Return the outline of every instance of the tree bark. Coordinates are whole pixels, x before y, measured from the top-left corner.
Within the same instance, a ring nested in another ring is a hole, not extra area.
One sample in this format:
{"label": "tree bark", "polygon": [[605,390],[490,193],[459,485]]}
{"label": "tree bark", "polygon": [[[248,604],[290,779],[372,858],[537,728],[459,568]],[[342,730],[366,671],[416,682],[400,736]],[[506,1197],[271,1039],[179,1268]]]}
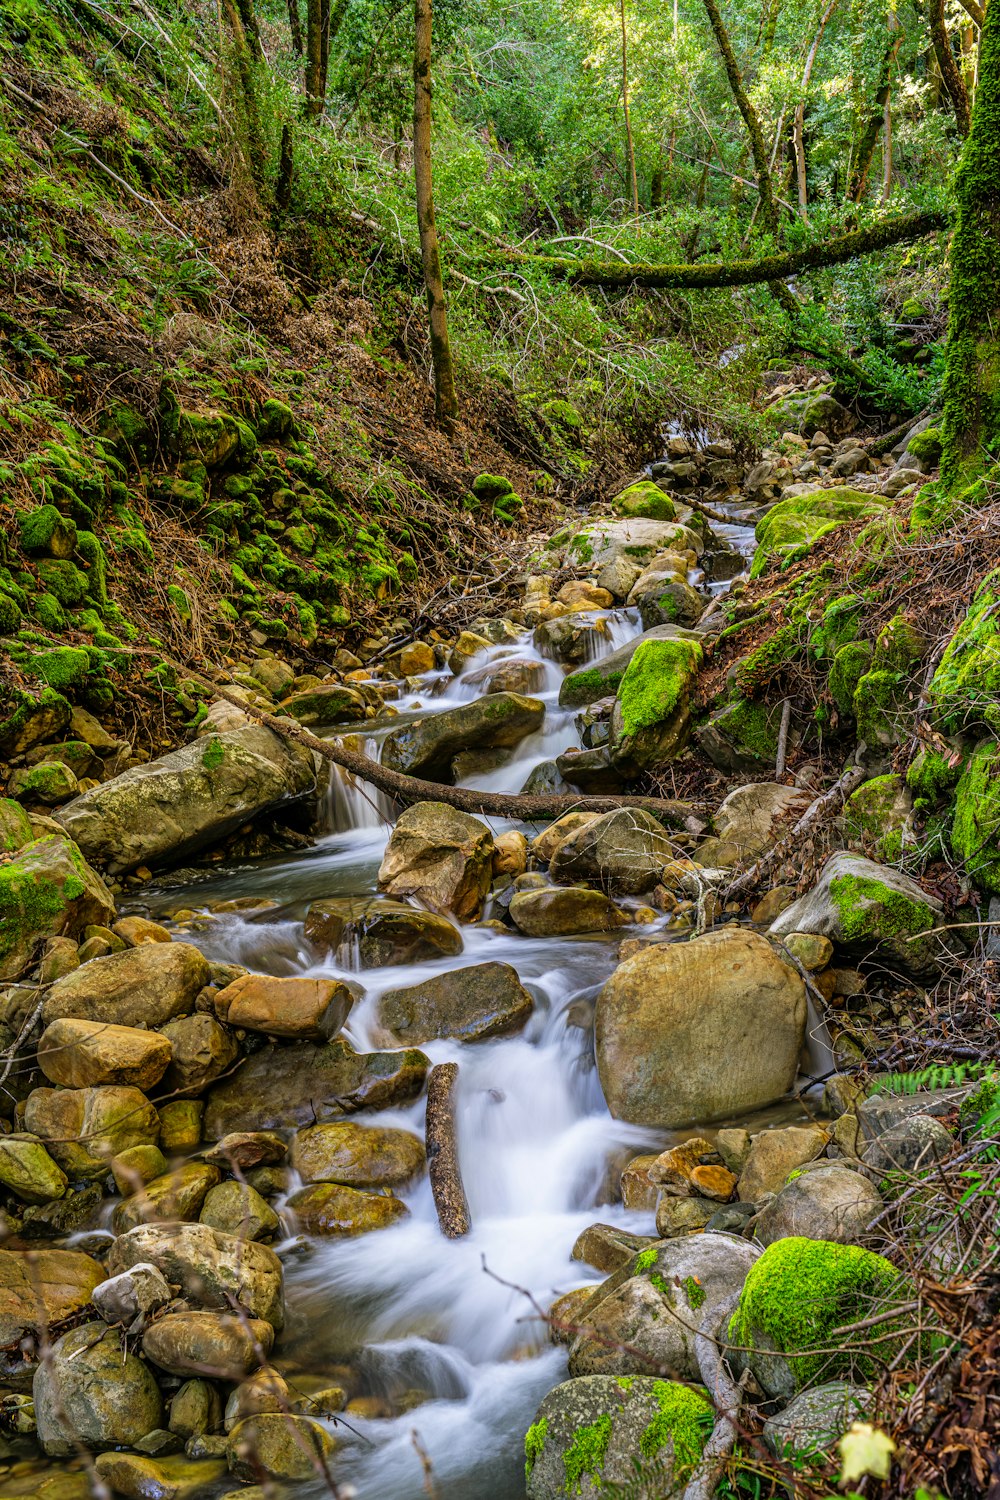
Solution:
{"label": "tree bark", "polygon": [[777,233],[779,220],[778,211],[772,190],[767,148],[759,118],[748,97],[729,37],[715,0],[702,0],[714,33],[734,99],[747,129],[754,163],[755,175],[761,202],[761,213],[766,229],[773,234]]}
{"label": "tree bark", "polygon": [[431,355],[435,392],[435,414],[440,425],[448,431],[452,430],[458,414],[458,407],[434,207],[431,138],[432,134],[432,0],[415,0],[414,91],[414,164],[417,214],[423,274],[427,298]]}
{"label": "tree bark", "polygon": [[236,0],[238,10],[245,34],[248,50],[254,62],[261,62],[265,60],[257,16],[254,6],[254,0]]}
{"label": "tree bark", "polygon": [[1000,259],[1000,0],[991,0],[980,32],[979,77],[969,131],[956,174],[957,221],[951,249],[951,271],[944,399],[942,481],[949,489],[974,476],[989,460],[996,461],[1000,443],[1000,283],[996,274]]}
{"label": "tree bark", "polygon": [[960,0],[960,2],[967,13],[977,26],[981,28],[984,23],[986,11],[984,5],[980,5],[977,0]]}
{"label": "tree bark", "polygon": [[958,129],[963,138],[968,137],[971,121],[970,104],[964,78],[952,52],[945,17],[944,0],[929,0],[929,15],[931,36],[942,79],[953,104]]}
{"label": "tree bark", "polygon": [[804,127],[807,96],[812,73],[819,46],[826,27],[840,0],[830,0],[820,20],[806,59],[800,86],[799,97],[793,117],[793,140],[795,159],[799,212],[804,221],[808,221],[808,193],[804,136]]}
{"label": "tree bark", "polygon": [[325,97],[322,91],[322,82],[325,70],[323,52],[324,31],[323,22],[324,0],[307,0],[307,7],[305,83],[305,114],[314,119],[323,113]]}
{"label": "tree bark", "polygon": [[233,56],[240,86],[243,119],[245,127],[245,157],[250,176],[258,190],[264,190],[263,172],[266,156],[260,122],[255,82],[252,50],[243,22],[244,0],[222,0],[222,8],[232,36]]}
{"label": "tree bark", "polygon": [[537,263],[555,276],[568,278],[578,285],[625,288],[635,286],[672,289],[718,288],[761,283],[836,264],[919,238],[948,224],[947,215],[933,209],[882,221],[865,229],[859,229],[799,251],[787,252],[754,260],[706,263],[662,265],[609,263],[508,251],[508,259]]}
{"label": "tree bark", "polygon": [[639,202],[633,138],[630,113],[628,69],[628,54],[625,0],[621,0],[619,5],[622,48],[622,86],[624,119],[626,134],[627,158],[634,217],[637,221],[639,217]]}
{"label": "tree bark", "polygon": [[901,40],[901,34],[890,27],[878,84],[872,106],[860,134],[848,186],[847,197],[854,202],[859,202],[864,195],[872,163],[884,122],[886,104],[890,97],[892,65]]}
{"label": "tree bark", "polygon": [[299,6],[299,0],[287,0],[287,7],[289,23],[289,30],[293,48],[297,55],[301,57],[303,53],[303,39]]}
{"label": "tree bark", "polygon": [[441,1231],[447,1238],[454,1239],[467,1235],[471,1228],[471,1215],[461,1176],[454,1113],[454,1094],[458,1073],[458,1065],[452,1062],[433,1066],[428,1076],[425,1133],[426,1154],[433,1198]]}

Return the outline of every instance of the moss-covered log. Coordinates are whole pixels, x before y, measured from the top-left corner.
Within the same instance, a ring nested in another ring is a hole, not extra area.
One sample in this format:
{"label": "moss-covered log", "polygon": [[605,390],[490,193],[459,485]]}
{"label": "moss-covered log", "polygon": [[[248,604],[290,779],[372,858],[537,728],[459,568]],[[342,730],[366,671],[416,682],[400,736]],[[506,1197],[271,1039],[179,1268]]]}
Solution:
{"label": "moss-covered log", "polygon": [[509,252],[510,259],[534,263],[553,274],[573,280],[577,285],[626,288],[633,286],[668,289],[707,289],[762,283],[837,264],[919,238],[948,224],[946,213],[929,210],[890,219],[799,250],[748,260],[691,264],[623,264]]}

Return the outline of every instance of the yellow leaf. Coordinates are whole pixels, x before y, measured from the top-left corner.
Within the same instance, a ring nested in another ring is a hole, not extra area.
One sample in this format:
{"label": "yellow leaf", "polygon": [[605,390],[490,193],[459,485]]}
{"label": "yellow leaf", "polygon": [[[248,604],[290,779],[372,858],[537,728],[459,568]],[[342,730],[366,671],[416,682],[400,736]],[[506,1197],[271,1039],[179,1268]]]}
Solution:
{"label": "yellow leaf", "polygon": [[888,1479],[890,1471],[892,1454],[895,1450],[895,1444],[887,1434],[867,1423],[855,1422],[839,1441],[838,1445],[841,1461],[840,1484],[844,1485],[855,1482],[868,1474],[880,1479]]}

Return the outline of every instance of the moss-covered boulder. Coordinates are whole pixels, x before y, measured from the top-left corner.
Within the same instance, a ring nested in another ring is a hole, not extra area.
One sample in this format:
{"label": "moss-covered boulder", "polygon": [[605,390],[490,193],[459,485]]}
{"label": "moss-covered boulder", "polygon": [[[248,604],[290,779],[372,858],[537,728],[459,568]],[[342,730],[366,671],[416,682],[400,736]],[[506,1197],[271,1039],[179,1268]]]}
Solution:
{"label": "moss-covered boulder", "polygon": [[641,644],[646,640],[684,637],[686,632],[673,625],[663,625],[634,638],[605,656],[570,673],[563,679],[559,692],[559,705],[566,708],[583,706],[616,694],[629,663]]}
{"label": "moss-covered boulder", "polygon": [[70,839],[49,834],[26,845],[0,868],[0,979],[13,979],[21,973],[44,938],[58,936],[78,937],[88,925],[106,926],[115,916],[114,898],[98,874],[87,863],[78,847]]}
{"label": "moss-covered boulder", "polygon": [[869,642],[853,641],[840,646],[835,652],[828,676],[828,685],[831,696],[840,712],[848,716],[853,715],[855,695],[860,681],[868,673],[874,653]]}
{"label": "moss-covered boulder", "polygon": [[889,670],[871,670],[859,678],[852,700],[852,711],[856,723],[858,740],[868,746],[869,750],[886,749],[902,741],[908,732],[916,699],[908,674]]}
{"label": "moss-covered boulder", "polygon": [[776,561],[805,556],[821,537],[849,522],[881,513],[886,503],[884,498],[870,493],[846,488],[813,491],[778,501],[756,525],[757,548],[751,572],[753,578],[759,577]]}
{"label": "moss-covered boulder", "polygon": [[57,760],[46,760],[29,767],[20,768],[14,772],[7,787],[12,797],[23,803],[55,806],[66,802],[77,795],[79,789],[77,776],[70,767]]}
{"label": "moss-covered boulder", "polygon": [[[765,769],[772,770],[775,764],[782,711],[781,703],[771,705],[753,701],[734,691],[695,731],[695,736],[701,748],[714,765],[726,771],[752,774]],[[788,744],[795,745],[801,737],[793,727]]]}
{"label": "moss-covered boulder", "polygon": [[32,555],[48,555],[55,558],[71,559],[77,543],[77,529],[75,523],[50,503],[35,508],[20,517],[19,522],[22,546],[26,552]]}
{"label": "moss-covered boulder", "polygon": [[1000,895],[1000,742],[990,739],[979,744],[963,769],[956,789],[951,841],[954,853],[962,861],[973,884],[984,894]]}
{"label": "moss-covered boulder", "polygon": [[361,692],[343,685],[328,685],[300,692],[284,700],[281,706],[285,712],[306,727],[347,722],[359,722],[374,715],[374,711],[369,705]]}
{"label": "moss-covered boulder", "polygon": [[983,580],[964,618],[953,635],[935,672],[928,691],[929,701],[936,725],[946,732],[955,733],[978,728],[1000,729],[1000,571],[994,571]]}
{"label": "moss-covered boulder", "polygon": [[672,759],[684,748],[690,733],[689,694],[703,659],[702,647],[697,640],[683,637],[644,640],[630,660],[619,687],[612,718],[611,741],[612,761],[617,768],[627,771],[651,769]]}
{"label": "moss-covered boulder", "polygon": [[32,841],[34,837],[31,824],[25,811],[14,799],[0,798],[0,854],[16,852]]}
{"label": "moss-covered boulder", "polygon": [[747,1351],[744,1357],[767,1395],[787,1398],[818,1381],[838,1378],[869,1380],[876,1376],[901,1343],[890,1320],[881,1326],[878,1346],[873,1346],[871,1330],[843,1331],[909,1299],[909,1290],[902,1274],[885,1258],[859,1247],[789,1236],[770,1245],[749,1272],[729,1328],[729,1337]]}
{"label": "moss-covered boulder", "polygon": [[665,550],[692,551],[700,557],[706,545],[700,533],[687,525],[637,517],[616,520],[608,518],[592,522],[577,530],[558,533],[550,542],[550,546],[565,545],[568,561],[574,565],[599,570],[622,557],[644,567],[660,552]]}
{"label": "moss-covered boulder", "polygon": [[903,852],[904,838],[913,846],[912,822],[913,799],[905,780],[899,775],[889,774],[867,781],[850,796],[844,808],[844,829],[849,840],[874,854],[877,859],[892,864],[899,862]]}
{"label": "moss-covered boulder", "polygon": [[714,1426],[715,1412],[703,1388],[642,1376],[592,1376],[564,1382],[547,1395],[525,1437],[525,1475],[528,1500],[557,1500],[561,1496],[594,1500],[616,1485],[631,1493],[640,1484],[642,1494],[654,1492],[645,1485],[655,1485],[656,1494],[679,1494],[694,1472]]}
{"label": "moss-covered boulder", "polygon": [[677,508],[671,496],[663,491],[658,484],[650,480],[644,480],[627,487],[613,498],[612,507],[617,514],[626,517],[643,518],[666,522],[675,521],[677,514]]}
{"label": "moss-covered boulder", "polygon": [[9,703],[0,712],[7,714],[0,722],[0,754],[11,756],[26,752],[35,745],[58,736],[68,727],[71,715],[71,704],[62,694],[46,686],[39,693],[20,688],[11,693]]}

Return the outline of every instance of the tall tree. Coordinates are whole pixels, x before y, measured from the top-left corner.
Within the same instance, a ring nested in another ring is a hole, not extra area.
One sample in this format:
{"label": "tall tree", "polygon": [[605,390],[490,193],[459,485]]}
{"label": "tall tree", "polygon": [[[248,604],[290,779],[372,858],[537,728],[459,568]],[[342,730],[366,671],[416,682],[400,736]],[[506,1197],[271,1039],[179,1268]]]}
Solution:
{"label": "tall tree", "polygon": [[[902,32],[890,23],[887,28],[887,38],[875,96],[861,127],[854,154],[847,192],[848,200],[859,202],[865,193],[872,164],[884,124],[886,107],[890,97],[893,63],[902,38]],[[890,15],[895,21],[895,12]]]}
{"label": "tall tree", "polygon": [[325,93],[323,89],[323,80],[326,72],[324,10],[329,11],[325,0],[307,0],[306,48],[305,53],[305,113],[312,118],[322,115],[325,105]]}
{"label": "tall tree", "polygon": [[958,129],[963,137],[968,136],[971,118],[969,98],[964,79],[952,51],[945,16],[944,0],[930,0],[929,13],[931,36],[942,78],[953,105]]}
{"label": "tall tree", "polygon": [[628,51],[625,0],[620,0],[619,6],[622,47],[622,90],[627,153],[627,159],[634,215],[637,220],[639,216],[639,201],[634,147],[630,111],[628,67]]}
{"label": "tall tree", "polygon": [[440,424],[450,432],[458,415],[458,407],[434,206],[432,160],[432,0],[415,0],[413,145],[417,214],[423,273],[428,306],[430,343],[435,392],[435,415]]}
{"label": "tall tree", "polygon": [[824,32],[840,0],[829,0],[820,19],[806,58],[799,90],[799,98],[795,108],[793,120],[793,140],[796,170],[797,190],[799,211],[804,220],[808,219],[808,192],[805,150],[805,133],[804,128],[807,96],[815,61]]}
{"label": "tall tree", "polygon": [[754,164],[755,177],[760,197],[761,216],[767,231],[777,234],[779,219],[777,205],[773,195],[768,151],[759,117],[749,99],[728,33],[715,0],[702,0],[718,45],[732,93],[747,130]]}

